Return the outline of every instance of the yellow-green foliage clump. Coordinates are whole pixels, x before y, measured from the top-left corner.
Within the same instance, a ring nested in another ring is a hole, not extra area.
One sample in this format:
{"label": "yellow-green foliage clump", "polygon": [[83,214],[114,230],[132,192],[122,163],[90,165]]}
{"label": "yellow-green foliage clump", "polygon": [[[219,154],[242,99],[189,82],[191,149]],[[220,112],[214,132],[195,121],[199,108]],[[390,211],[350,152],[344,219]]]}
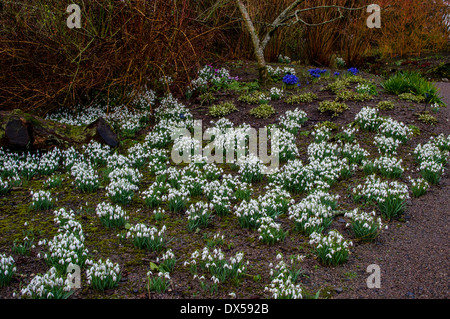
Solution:
{"label": "yellow-green foliage clump", "polygon": [[354,84],[367,84],[371,83],[371,81],[363,78],[364,77],[353,75],[343,78],[339,78],[337,79],[333,82],[327,85],[323,90],[327,90],[333,92],[334,94],[338,94],[339,92],[347,90],[349,85]]}
{"label": "yellow-green foliage clump", "polygon": [[250,94],[245,94],[241,95],[238,99],[238,101],[248,104],[260,104],[261,100],[266,100],[267,98],[263,93],[259,91],[256,91]]}
{"label": "yellow-green foliage clump", "polygon": [[422,96],[418,96],[411,93],[403,93],[398,95],[399,99],[404,100],[411,102],[421,103],[425,101],[425,98]]}
{"label": "yellow-green foliage clump", "polygon": [[261,104],[261,105],[250,110],[249,113],[254,116],[258,118],[262,118],[266,119],[276,113],[275,109],[270,105],[268,104]]}
{"label": "yellow-green foliage clump", "polygon": [[326,127],[330,129],[331,131],[338,130],[339,126],[335,123],[330,121],[324,121],[315,125],[314,128],[316,130],[318,130],[324,127]]}
{"label": "yellow-green foliage clump", "polygon": [[311,92],[308,92],[303,94],[291,96],[284,101],[288,104],[310,103],[317,99],[317,95]]}
{"label": "yellow-green foliage clump", "polygon": [[337,91],[336,101],[347,101],[352,100],[354,96],[356,93],[350,90],[342,90],[338,92]]}
{"label": "yellow-green foliage clump", "polygon": [[377,108],[381,110],[390,110],[394,109],[395,105],[393,101],[382,101],[377,104]]}
{"label": "yellow-green foliage clump", "polygon": [[225,116],[233,112],[237,111],[237,107],[235,106],[233,102],[223,102],[218,104],[212,105],[209,109],[209,113],[211,116],[218,117]]}
{"label": "yellow-green foliage clump", "polygon": [[351,75],[346,78],[345,79],[346,82],[350,84],[367,84],[372,82],[371,80],[363,78],[362,76],[356,75]]}
{"label": "yellow-green foliage clump", "polygon": [[349,107],[344,103],[340,103],[336,101],[324,101],[320,103],[318,108],[319,112],[324,113],[331,113],[332,117],[336,117],[340,114],[349,109]]}
{"label": "yellow-green foliage clump", "polygon": [[420,136],[421,134],[421,133],[420,129],[416,126],[412,125],[408,125],[408,127],[412,132],[414,137],[415,136]]}
{"label": "yellow-green foliage clump", "polygon": [[337,93],[336,101],[355,101],[360,102],[370,100],[372,99],[372,97],[369,93],[363,92],[365,93],[360,93],[354,92],[350,90],[342,90]]}
{"label": "yellow-green foliage clump", "polygon": [[424,123],[427,124],[432,125],[434,126],[437,122],[437,118],[433,116],[427,111],[420,113],[417,115],[419,120]]}
{"label": "yellow-green foliage clump", "polygon": [[370,93],[364,92],[362,93],[355,93],[352,98],[351,100],[357,102],[361,102],[371,100],[373,99],[373,97]]}
{"label": "yellow-green foliage clump", "polygon": [[329,84],[325,87],[325,91],[326,90],[333,92],[334,94],[338,94],[339,92],[347,89],[347,86],[351,83],[345,79],[336,79],[335,81]]}

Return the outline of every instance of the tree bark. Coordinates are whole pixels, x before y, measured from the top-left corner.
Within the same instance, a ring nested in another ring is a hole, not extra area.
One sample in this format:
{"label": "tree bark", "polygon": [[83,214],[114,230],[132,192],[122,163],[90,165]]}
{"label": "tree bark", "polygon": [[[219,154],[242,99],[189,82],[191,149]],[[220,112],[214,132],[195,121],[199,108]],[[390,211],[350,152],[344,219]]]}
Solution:
{"label": "tree bark", "polygon": [[271,24],[271,28],[264,37],[262,41],[256,31],[247,9],[242,0],[236,0],[237,5],[239,9],[247,30],[249,32],[254,50],[255,56],[257,61],[259,74],[259,78],[262,85],[266,85],[268,83],[269,79],[266,61],[265,62],[264,51],[272,36],[275,32],[287,19],[288,14],[302,2],[305,0],[296,0],[284,10],[278,16]]}
{"label": "tree bark", "polygon": [[250,18],[247,8],[241,0],[236,0],[239,9],[243,18],[246,28],[250,35],[252,43],[254,50],[254,52],[258,66],[259,77],[260,81],[263,86],[268,83],[268,72],[266,63],[264,55],[264,49],[254,27],[252,20]]}
{"label": "tree bark", "polygon": [[79,146],[88,142],[93,139],[109,145],[113,147],[117,146],[118,142],[117,136],[105,120],[101,118],[91,124],[84,126],[78,126],[63,124],[49,120],[18,110],[11,111],[0,111],[0,147],[6,147],[17,150],[47,150],[55,147],[66,148],[70,146]]}

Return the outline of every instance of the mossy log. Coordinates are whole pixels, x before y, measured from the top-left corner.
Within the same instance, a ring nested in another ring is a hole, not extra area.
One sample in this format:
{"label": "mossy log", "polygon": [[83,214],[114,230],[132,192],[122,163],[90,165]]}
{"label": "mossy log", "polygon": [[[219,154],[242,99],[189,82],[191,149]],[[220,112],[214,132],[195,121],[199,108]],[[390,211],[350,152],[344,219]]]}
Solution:
{"label": "mossy log", "polygon": [[47,150],[55,147],[66,148],[72,146],[79,146],[88,142],[93,139],[116,148],[118,141],[117,136],[107,122],[102,117],[90,124],[83,126],[77,126],[60,123],[42,118],[16,109],[12,111],[0,111],[0,147],[5,147],[17,150]]}

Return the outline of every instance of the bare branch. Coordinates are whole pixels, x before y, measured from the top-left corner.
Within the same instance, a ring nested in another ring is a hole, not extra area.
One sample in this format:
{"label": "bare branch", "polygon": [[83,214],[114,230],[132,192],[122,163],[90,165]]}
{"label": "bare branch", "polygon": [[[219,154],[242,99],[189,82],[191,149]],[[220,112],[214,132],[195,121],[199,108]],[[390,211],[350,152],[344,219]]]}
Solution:
{"label": "bare branch", "polygon": [[278,16],[271,24],[272,28],[268,31],[262,42],[262,45],[263,49],[266,47],[271,38],[273,34],[285,20],[290,11],[291,11],[296,7],[301,4],[304,0],[296,0],[282,12]]}
{"label": "bare branch", "polygon": [[[337,9],[340,14],[340,18],[344,17],[341,11],[341,10],[352,11],[356,11],[365,9],[369,6],[368,5],[356,8],[352,8],[348,7],[334,5],[330,5],[326,6],[320,6],[296,10],[292,15],[286,17],[286,18],[283,22],[289,21],[295,17],[296,18],[296,22],[292,23],[294,24],[298,22],[304,21],[303,20],[298,18],[299,13],[315,10],[328,8],[326,9]],[[313,26],[318,25],[322,25],[320,24],[311,24],[305,23],[305,24]]]}
{"label": "bare branch", "polygon": [[[344,16],[341,10],[351,11],[355,11],[364,9],[369,6],[365,6],[356,8],[352,8],[341,6],[333,5],[323,6],[319,6],[308,8],[295,10],[292,14],[289,14],[292,10],[303,2],[302,0],[295,1],[287,8],[273,21],[271,25],[271,29],[267,32],[262,42],[262,47],[265,48],[273,35],[277,29],[283,26],[291,26],[299,22],[303,23],[304,25],[311,26],[318,26],[326,24],[331,23],[338,20],[343,18]],[[299,13],[315,10],[322,9],[326,8],[333,9],[337,9],[339,16],[335,18],[316,24],[312,24],[308,23],[299,17]],[[287,22],[294,19],[295,20],[287,24]]]}
{"label": "bare branch", "polygon": [[319,26],[334,22],[344,17],[344,16],[340,11],[340,16],[326,21],[320,22],[322,23],[312,24],[308,23],[303,20],[299,18],[297,18],[296,22],[289,25],[297,24],[296,23],[300,22],[307,26]]}

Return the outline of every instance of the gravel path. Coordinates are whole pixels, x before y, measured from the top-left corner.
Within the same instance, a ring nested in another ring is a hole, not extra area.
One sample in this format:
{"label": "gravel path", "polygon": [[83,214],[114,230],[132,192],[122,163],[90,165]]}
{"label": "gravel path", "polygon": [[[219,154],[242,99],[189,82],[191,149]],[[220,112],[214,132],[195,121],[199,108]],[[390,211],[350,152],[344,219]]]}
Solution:
{"label": "gravel path", "polygon": [[[439,88],[441,97],[442,97],[445,103],[449,106],[450,106],[450,82],[435,82],[436,86]],[[450,113],[449,108],[447,106],[447,111],[449,111],[447,114]]]}
{"label": "gravel path", "polygon": [[357,247],[358,264],[376,264],[380,266],[381,272],[381,289],[367,289],[366,279],[369,275],[363,268],[357,273],[362,275],[341,287],[348,287],[342,293],[335,296],[335,298],[407,298],[436,299],[449,297],[449,284],[448,277],[449,261],[448,257],[450,252],[448,244],[449,230],[450,185],[450,180],[447,176],[437,188],[436,186],[420,199],[414,200],[414,204],[408,207],[407,214],[408,222],[393,224],[390,229],[381,236],[379,243],[371,245],[362,245]]}
{"label": "gravel path", "polygon": [[[435,186],[424,196],[418,199],[414,199],[408,203],[406,222],[393,223],[390,228],[381,235],[378,243],[356,246],[355,250],[358,257],[358,264],[363,265],[378,264],[381,270],[381,288],[367,289],[366,279],[370,274],[364,269],[357,269],[357,277],[342,283],[333,283],[338,293],[334,298],[396,298],[445,299],[449,298],[449,282],[448,271],[450,267],[449,259],[450,253],[449,245],[450,231],[450,175],[447,170],[439,185]],[[436,83],[448,107],[441,109],[439,120],[448,122],[450,118],[450,83]],[[355,268],[350,265],[341,272],[355,272]]]}

